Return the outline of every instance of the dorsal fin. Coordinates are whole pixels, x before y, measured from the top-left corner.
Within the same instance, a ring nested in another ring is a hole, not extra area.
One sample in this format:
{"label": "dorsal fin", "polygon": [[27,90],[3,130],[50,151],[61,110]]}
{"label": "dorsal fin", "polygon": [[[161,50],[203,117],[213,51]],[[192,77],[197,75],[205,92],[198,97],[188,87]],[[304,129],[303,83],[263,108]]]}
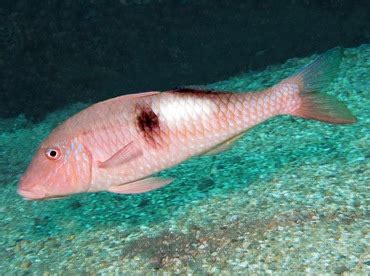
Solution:
{"label": "dorsal fin", "polygon": [[98,105],[105,104],[109,102],[114,102],[118,100],[121,101],[128,101],[134,99],[146,97],[156,95],[162,93],[158,91],[150,91],[148,92],[139,93],[133,94],[128,94],[116,97],[94,104],[95,106]]}
{"label": "dorsal fin", "polygon": [[177,87],[169,91],[179,93],[218,93],[218,91],[210,89],[205,87],[199,86],[189,86],[187,87]]}

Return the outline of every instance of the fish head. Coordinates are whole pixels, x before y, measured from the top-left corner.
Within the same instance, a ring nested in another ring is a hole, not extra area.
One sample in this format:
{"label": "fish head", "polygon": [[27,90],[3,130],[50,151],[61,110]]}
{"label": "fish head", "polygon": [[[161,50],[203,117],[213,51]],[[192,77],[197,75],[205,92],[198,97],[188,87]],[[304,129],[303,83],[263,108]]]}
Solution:
{"label": "fish head", "polygon": [[89,188],[91,180],[91,153],[76,139],[72,140],[57,141],[51,137],[42,143],[23,176],[21,177],[18,189],[18,192],[23,198],[31,200],[37,200],[55,198],[83,192],[86,192]]}

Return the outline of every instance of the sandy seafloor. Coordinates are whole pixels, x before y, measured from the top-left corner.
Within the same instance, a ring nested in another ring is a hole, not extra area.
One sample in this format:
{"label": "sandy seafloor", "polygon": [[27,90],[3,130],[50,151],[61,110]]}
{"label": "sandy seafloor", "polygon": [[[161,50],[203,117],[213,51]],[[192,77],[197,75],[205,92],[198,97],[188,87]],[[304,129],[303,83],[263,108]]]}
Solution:
{"label": "sandy seafloor", "polygon": [[[230,274],[264,273],[268,274],[323,273],[370,274],[369,231],[370,151],[370,45],[363,45],[357,48],[345,50],[339,76],[328,91],[346,103],[359,120],[355,125],[339,126],[285,116],[275,118],[250,130],[230,151],[217,155],[194,158],[161,174],[176,177],[175,182],[165,188],[141,195],[119,195],[104,193],[78,195],[62,200],[33,202],[25,201],[16,194],[16,184],[38,144],[56,124],[88,105],[76,104],[65,110],[51,114],[41,123],[33,124],[22,117],[0,121],[0,203],[0,275],[31,274],[43,275],[85,273],[127,273],[131,275],[149,273]],[[292,59],[283,64],[271,66],[262,72],[245,74],[209,86],[218,89],[242,91],[259,89],[274,84],[314,58]]]}

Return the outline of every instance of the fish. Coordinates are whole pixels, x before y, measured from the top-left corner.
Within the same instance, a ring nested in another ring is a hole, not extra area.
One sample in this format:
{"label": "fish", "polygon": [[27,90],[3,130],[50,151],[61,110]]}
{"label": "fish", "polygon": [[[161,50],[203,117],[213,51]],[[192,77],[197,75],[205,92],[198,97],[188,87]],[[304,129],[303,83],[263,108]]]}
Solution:
{"label": "fish", "polygon": [[152,175],[174,166],[196,156],[219,153],[227,150],[251,128],[275,116],[288,115],[321,121],[334,124],[351,124],[357,120],[345,105],[334,97],[323,92],[337,75],[342,57],[342,50],[337,47],[322,54],[291,76],[264,90],[243,92],[227,92],[190,87],[178,88],[162,92],[154,91],[120,96],[94,104],[74,115],[55,128],[39,147],[26,171],[21,177],[17,191],[24,199],[37,200],[66,197],[73,194],[106,191],[119,194],[138,194],[158,189],[171,183],[175,179]]}

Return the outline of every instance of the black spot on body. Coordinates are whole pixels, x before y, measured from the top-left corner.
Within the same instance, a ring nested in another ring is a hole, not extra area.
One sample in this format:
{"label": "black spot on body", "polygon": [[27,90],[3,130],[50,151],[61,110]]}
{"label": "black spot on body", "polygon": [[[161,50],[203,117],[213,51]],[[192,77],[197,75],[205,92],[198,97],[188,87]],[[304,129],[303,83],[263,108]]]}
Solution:
{"label": "black spot on body", "polygon": [[146,133],[150,133],[159,128],[159,119],[157,115],[151,110],[142,110],[137,117],[138,125],[140,130]]}
{"label": "black spot on body", "polygon": [[145,140],[147,142],[152,146],[155,147],[162,143],[160,120],[158,115],[152,110],[150,106],[145,106],[138,105],[136,108],[136,122],[137,128],[139,132]]}

